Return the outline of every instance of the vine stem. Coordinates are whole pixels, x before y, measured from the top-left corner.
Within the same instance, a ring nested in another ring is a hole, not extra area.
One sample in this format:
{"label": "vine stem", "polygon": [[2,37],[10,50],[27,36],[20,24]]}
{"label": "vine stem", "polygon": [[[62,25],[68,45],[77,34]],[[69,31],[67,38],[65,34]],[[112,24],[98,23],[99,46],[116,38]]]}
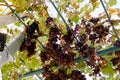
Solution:
{"label": "vine stem", "polygon": [[[50,0],[50,1],[55,9],[58,13],[62,19],[66,26],[67,31],[71,29],[70,28],[66,21],[65,20],[60,12],[56,6],[53,2],[52,0]],[[74,37],[79,45],[80,41],[74,34]]]}
{"label": "vine stem", "polygon": [[45,51],[46,49],[46,47],[37,39],[36,39],[39,43],[44,49]]}
{"label": "vine stem", "polygon": [[[104,50],[102,50],[97,52],[99,56],[100,56],[111,53],[116,51],[120,51],[120,47],[115,46]],[[33,71],[27,73],[23,75],[20,75],[18,78],[18,80],[23,78],[37,74],[39,74],[43,72],[43,68]],[[89,58],[77,58],[73,61],[76,63],[78,63],[78,62],[87,60]],[[58,67],[59,69],[59,66]]]}
{"label": "vine stem", "polygon": [[104,4],[102,0],[100,0],[101,3],[106,14],[111,25],[116,36],[119,41],[120,41],[120,39],[118,35],[114,26],[112,23],[111,19],[108,13]]}
{"label": "vine stem", "polygon": [[55,9],[58,13],[62,19],[66,26],[66,29],[69,30],[70,30],[70,28],[66,21],[65,20],[60,12],[56,6],[53,2],[52,0],[50,0],[50,1],[54,7]]}
{"label": "vine stem", "polygon": [[14,9],[12,8],[11,7],[8,3],[4,0],[5,3],[12,12],[18,19],[26,28],[28,27],[18,15],[16,14]]}

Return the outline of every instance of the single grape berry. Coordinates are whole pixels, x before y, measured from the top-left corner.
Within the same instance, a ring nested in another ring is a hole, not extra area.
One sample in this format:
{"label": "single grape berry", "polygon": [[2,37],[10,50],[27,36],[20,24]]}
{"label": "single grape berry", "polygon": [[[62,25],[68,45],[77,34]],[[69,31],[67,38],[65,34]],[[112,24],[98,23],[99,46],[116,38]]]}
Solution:
{"label": "single grape berry", "polygon": [[53,18],[52,17],[48,17],[45,23],[46,23],[47,26],[50,26],[52,24],[53,20]]}
{"label": "single grape berry", "polygon": [[120,58],[115,58],[111,59],[111,61],[113,65],[114,66],[118,64],[120,62]]}
{"label": "single grape berry", "polygon": [[116,57],[120,58],[120,51],[116,51],[115,54]]}
{"label": "single grape berry", "polygon": [[99,21],[99,18],[94,18],[92,17],[89,21],[95,24]]}
{"label": "single grape berry", "polygon": [[119,46],[120,48],[120,41],[118,40],[116,40],[113,45],[115,46]]}
{"label": "single grape berry", "polygon": [[85,76],[83,75],[82,74],[79,70],[73,70],[71,74],[71,80],[86,80]]}

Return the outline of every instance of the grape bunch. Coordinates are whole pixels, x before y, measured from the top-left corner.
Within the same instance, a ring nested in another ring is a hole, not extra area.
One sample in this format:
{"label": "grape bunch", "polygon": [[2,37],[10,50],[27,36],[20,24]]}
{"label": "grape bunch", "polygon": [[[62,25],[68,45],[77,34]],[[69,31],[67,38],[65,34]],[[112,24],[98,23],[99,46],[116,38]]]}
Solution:
{"label": "grape bunch", "polygon": [[20,48],[20,52],[21,51],[27,50],[28,52],[28,57],[29,57],[35,54],[36,43],[35,39],[36,39],[43,34],[39,31],[38,22],[36,21],[34,21],[27,29],[26,33],[28,34],[26,35],[22,44]]}
{"label": "grape bunch", "polygon": [[0,33],[0,51],[1,53],[4,49],[4,47],[6,43],[6,35],[4,33]]}
{"label": "grape bunch", "polygon": [[[109,26],[105,26],[104,24],[97,23],[101,21],[99,20],[101,19],[97,18],[92,17],[92,18],[88,20],[84,18],[81,20],[81,24],[80,25],[85,27],[83,27],[85,30],[85,34],[88,35],[88,38],[93,44],[102,42],[106,40],[106,37],[109,33]],[[98,24],[100,25],[97,25]]]}

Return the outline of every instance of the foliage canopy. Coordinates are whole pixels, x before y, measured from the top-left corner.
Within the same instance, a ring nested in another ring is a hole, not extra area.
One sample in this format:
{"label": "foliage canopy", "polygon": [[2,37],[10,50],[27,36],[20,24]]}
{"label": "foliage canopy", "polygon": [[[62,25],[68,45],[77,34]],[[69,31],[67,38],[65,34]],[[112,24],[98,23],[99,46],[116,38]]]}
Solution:
{"label": "foliage canopy", "polygon": [[[55,0],[52,2],[56,5],[54,6],[49,6],[47,5],[52,5],[51,0],[50,1],[40,0],[9,0],[6,2],[10,2],[10,7],[14,9],[17,14],[31,14],[33,15],[28,17],[30,18],[25,18],[24,23],[30,27],[33,23],[38,24],[33,26],[34,27],[38,26],[39,29],[37,34],[37,39],[30,36],[30,38],[33,38],[32,42],[36,41],[35,45],[31,43],[32,47],[35,48],[35,52],[33,49],[31,53],[29,52],[31,51],[22,49],[16,54],[14,62],[10,62],[2,67],[2,74],[3,80],[15,80],[22,77],[26,80],[30,79],[31,80],[37,76],[37,78],[42,77],[43,79],[50,80],[65,80],[69,79],[76,80],[85,80],[87,74],[94,79],[99,80],[97,79],[114,80],[118,80],[120,79],[119,75],[120,71],[120,54],[119,50],[120,43],[117,37],[120,32],[119,24],[120,20],[119,21],[120,15],[120,9],[114,6],[120,1],[118,0],[103,0],[106,9],[110,16],[111,20],[108,19],[108,17],[104,11],[104,9],[100,5],[102,0],[88,0],[88,2],[85,1],[87,0]],[[7,30],[7,34],[11,34],[7,36],[7,42],[11,41],[11,40],[19,34],[19,28],[23,25],[21,22],[17,21],[13,23],[15,27],[13,28],[9,28],[8,26],[4,26],[3,30]],[[11,14],[15,14],[9,10],[1,8],[0,11],[1,17],[2,15]],[[57,9],[60,13],[56,15],[51,9],[55,8],[57,5]],[[8,5],[4,4],[4,0],[0,0],[3,5],[7,7]],[[27,36],[29,36],[30,32]],[[113,28],[114,26],[115,30]],[[116,31],[117,35],[115,33]],[[22,47],[25,48],[25,46]],[[97,11],[100,10],[102,11]],[[60,18],[62,17],[63,19]],[[40,35],[39,33],[40,30]]]}

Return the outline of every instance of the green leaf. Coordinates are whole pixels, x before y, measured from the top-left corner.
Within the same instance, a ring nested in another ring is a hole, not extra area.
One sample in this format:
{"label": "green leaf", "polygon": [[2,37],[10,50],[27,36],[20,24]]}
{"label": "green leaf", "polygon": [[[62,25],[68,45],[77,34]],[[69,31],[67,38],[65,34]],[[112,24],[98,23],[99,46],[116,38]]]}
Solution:
{"label": "green leaf", "polygon": [[16,58],[16,66],[19,67],[21,66],[21,62],[18,56]]}
{"label": "green leaf", "polygon": [[48,38],[47,36],[41,36],[43,37],[39,37],[40,42],[44,43],[45,42],[49,39]]}
{"label": "green leaf", "polygon": [[50,69],[54,71],[57,71],[58,69],[58,67],[56,66],[52,66]]}
{"label": "green leaf", "polygon": [[21,68],[21,75],[24,75],[26,71],[25,70],[24,68]]}
{"label": "green leaf", "polygon": [[115,72],[111,65],[106,65],[102,68],[101,69],[102,73],[106,75],[113,76]]}
{"label": "green leaf", "polygon": [[20,5],[24,5],[22,4],[26,3],[26,0],[17,0],[19,4]]}
{"label": "green leaf", "polygon": [[117,80],[113,77],[115,76],[110,76],[105,80]]}
{"label": "green leaf", "polygon": [[78,23],[79,19],[79,17],[75,16],[73,16],[70,18],[72,22],[73,21],[76,23]]}
{"label": "green leaf", "polygon": [[67,68],[67,73],[68,75],[72,73],[72,69],[71,68]]}
{"label": "green leaf", "polygon": [[38,60],[34,57],[31,58],[27,59],[26,58],[25,63],[26,65],[29,70],[32,69],[39,68],[40,66],[40,61]]}
{"label": "green leaf", "polygon": [[17,13],[22,12],[28,9],[30,6],[29,2],[28,2],[25,0],[15,0],[17,1],[13,0],[14,1],[11,0],[13,5],[14,5],[15,9]]}
{"label": "green leaf", "polygon": [[110,6],[116,5],[117,1],[116,3],[116,0],[108,0],[110,1],[106,4]]}
{"label": "green leaf", "polygon": [[78,62],[76,66],[77,69],[85,69],[86,64],[83,62]]}
{"label": "green leaf", "polygon": [[111,55],[105,55],[103,56],[105,59],[106,60],[110,63],[108,64],[112,63],[109,61],[116,56],[113,54]]}
{"label": "green leaf", "polygon": [[78,4],[79,3],[83,1],[85,0],[77,0]]}
{"label": "green leaf", "polygon": [[21,27],[21,23],[20,22],[16,22],[14,23],[17,27]]}

